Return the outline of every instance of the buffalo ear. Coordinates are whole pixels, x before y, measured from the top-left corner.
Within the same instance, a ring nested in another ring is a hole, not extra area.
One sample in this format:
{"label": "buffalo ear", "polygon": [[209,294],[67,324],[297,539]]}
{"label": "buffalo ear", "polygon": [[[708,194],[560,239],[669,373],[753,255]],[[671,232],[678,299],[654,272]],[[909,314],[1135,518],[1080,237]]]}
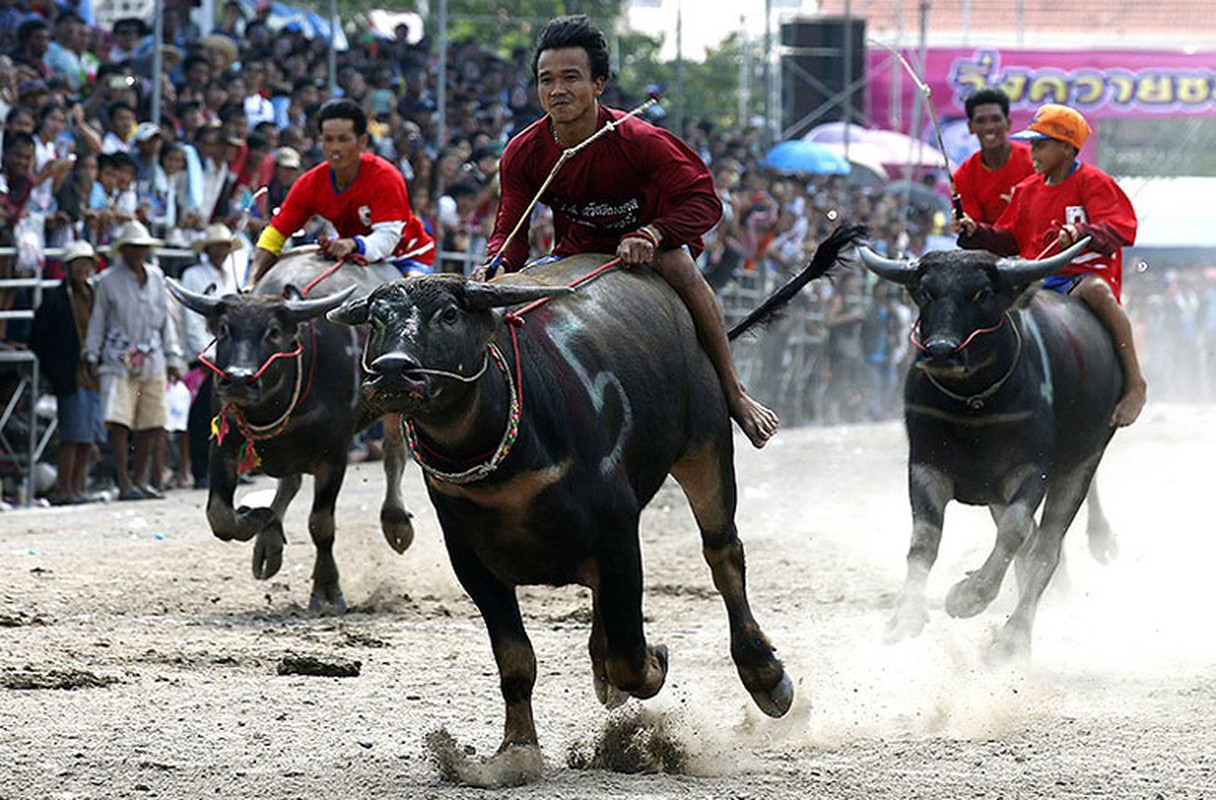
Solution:
{"label": "buffalo ear", "polygon": [[573,293],[573,288],[562,286],[557,287],[508,283],[488,283],[477,281],[465,282],[461,295],[462,305],[470,311],[483,311],[491,308],[515,305],[534,301],[539,299]]}
{"label": "buffalo ear", "polygon": [[371,295],[370,293],[361,297],[352,297],[346,300],[342,305],[327,312],[326,316],[329,321],[351,325],[357,325],[367,323],[370,315]]}

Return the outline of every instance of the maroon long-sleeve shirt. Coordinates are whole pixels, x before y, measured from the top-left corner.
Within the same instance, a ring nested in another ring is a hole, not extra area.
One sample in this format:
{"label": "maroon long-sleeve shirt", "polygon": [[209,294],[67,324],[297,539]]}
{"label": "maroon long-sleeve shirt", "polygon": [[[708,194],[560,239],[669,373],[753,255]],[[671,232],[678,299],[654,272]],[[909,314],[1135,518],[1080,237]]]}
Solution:
{"label": "maroon long-sleeve shirt", "polygon": [[[698,155],[672,134],[636,118],[628,118],[563,164],[539,201],[553,209],[555,233],[554,255],[565,256],[587,252],[614,253],[622,236],[648,224],[660,230],[664,249],[688,244],[695,257],[703,248],[701,236],[718,222],[723,211],[710,172]],[[563,148],[555,142],[548,117],[541,118],[510,140],[499,163],[502,194],[494,231],[486,249],[495,256],[562,154]],[[507,270],[519,270],[528,258],[527,224],[502,255]],[[625,117],[624,112],[601,106],[598,125]]]}

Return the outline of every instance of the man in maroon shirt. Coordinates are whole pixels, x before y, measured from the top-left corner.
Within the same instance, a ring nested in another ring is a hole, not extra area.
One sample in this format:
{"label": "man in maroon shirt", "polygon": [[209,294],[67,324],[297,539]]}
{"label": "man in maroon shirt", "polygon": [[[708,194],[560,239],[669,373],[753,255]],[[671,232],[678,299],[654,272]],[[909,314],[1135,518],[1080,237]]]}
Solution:
{"label": "man in maroon shirt", "polygon": [[626,265],[652,264],[681,297],[691,313],[701,341],[720,377],[732,416],[755,446],[762,447],[779,427],[776,414],[747,395],[734,369],[722,315],[715,296],[692,260],[703,250],[702,235],[717,223],[723,210],[707,167],[693,151],[672,134],[597,103],[609,76],[609,58],[602,33],[582,15],[554,19],[540,33],[534,61],[540,104],[547,114],[511,139],[500,160],[501,202],[487,251],[501,257],[498,263],[510,272],[523,267],[528,255],[527,236],[513,239],[504,252],[502,246],[563,153],[588,139],[610,120],[622,120],[618,126],[566,162],[539,199],[552,210],[555,233],[554,255],[559,257],[588,252],[616,253]]}

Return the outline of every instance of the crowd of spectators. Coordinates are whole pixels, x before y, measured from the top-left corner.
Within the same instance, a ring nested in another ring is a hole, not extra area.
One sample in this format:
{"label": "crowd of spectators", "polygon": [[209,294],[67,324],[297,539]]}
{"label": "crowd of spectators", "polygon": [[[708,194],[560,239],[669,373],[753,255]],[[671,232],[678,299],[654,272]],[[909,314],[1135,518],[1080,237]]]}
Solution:
{"label": "crowd of spectators", "polygon": [[[255,238],[296,177],[321,160],[315,111],[334,93],[359,101],[368,113],[371,148],[403,171],[413,207],[438,242],[437,270],[467,272],[481,263],[497,206],[497,161],[508,138],[541,115],[531,74],[531,53],[521,48],[506,54],[472,40],[454,41],[448,52],[442,139],[437,104],[437,60],[430,38],[411,45],[402,27],[396,39],[359,38],[337,56],[332,90],[327,42],[294,27],[271,30],[270,3],[258,2],[248,17],[236,1],[223,4],[215,29],[203,35],[191,20],[189,0],[166,0],[159,76],[148,20],[129,18],[98,26],[84,4],[65,0],[0,0],[0,118],[3,136],[0,229],[0,279],[28,274],[40,266],[48,278],[62,277],[61,265],[43,251],[83,239],[103,251],[131,219],[142,222],[154,236],[183,251],[204,240],[209,225],[226,224],[248,243]],[[919,207],[880,183],[841,176],[781,175],[764,169],[764,130],[728,127],[689,117],[680,134],[712,168],[726,211],[699,264],[727,306],[756,295],[800,268],[826,233],[840,222],[865,221],[876,250],[917,254],[948,222],[938,207]],[[834,423],[886,418],[898,413],[898,377],[907,359],[906,334],[912,313],[899,292],[856,271],[847,279],[819,283],[799,299],[794,321],[771,332],[779,343],[790,338],[817,348],[804,377],[821,383],[822,391],[799,394],[798,408],[776,408],[792,423]],[[755,375],[788,373],[789,350],[767,345]],[[542,206],[530,234],[537,255],[552,243]],[[0,347],[21,346],[24,325],[0,319]],[[630,109],[639,102],[611,83],[601,102]],[[0,310],[32,301],[21,291],[2,289]],[[176,275],[191,262],[161,260],[166,272]],[[159,118],[152,118],[155,86],[160,85]],[[329,233],[313,225],[303,237]],[[770,391],[782,391],[774,376]]]}

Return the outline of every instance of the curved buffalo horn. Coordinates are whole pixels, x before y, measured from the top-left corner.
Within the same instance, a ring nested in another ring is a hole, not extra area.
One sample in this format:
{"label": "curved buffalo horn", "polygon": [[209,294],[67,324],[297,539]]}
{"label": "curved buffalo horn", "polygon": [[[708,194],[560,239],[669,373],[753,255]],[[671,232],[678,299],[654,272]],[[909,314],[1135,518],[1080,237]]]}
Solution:
{"label": "curved buffalo horn", "polygon": [[371,293],[360,297],[347,300],[341,306],[328,311],[326,315],[327,319],[332,322],[353,325],[365,324],[369,319]]}
{"label": "curved buffalo horn", "polygon": [[476,281],[470,281],[465,284],[463,292],[463,305],[470,311],[480,311],[492,308],[526,303],[543,298],[572,293],[573,289],[563,286],[558,287],[502,283],[487,283]]}
{"label": "curved buffalo horn", "polygon": [[221,299],[209,292],[205,294],[199,294],[187,289],[173,278],[166,278],[166,283],[169,293],[182,305],[206,318],[214,318],[218,316]]}
{"label": "curved buffalo horn", "polygon": [[1067,249],[1051,257],[1033,260],[1016,257],[1005,257],[997,260],[995,266],[1003,278],[1013,283],[1030,283],[1057,272],[1087,247],[1092,238],[1087,236],[1079,240]]}
{"label": "curved buffalo horn", "polygon": [[307,300],[299,300],[289,299],[284,301],[286,316],[291,322],[300,322],[312,319],[340,306],[355,292],[358,287],[353,285],[339,292],[315,299]]}
{"label": "curved buffalo horn", "polygon": [[918,260],[887,258],[876,253],[867,246],[861,245],[857,249],[862,262],[870,270],[882,278],[901,284],[907,284],[915,276],[918,266]]}

